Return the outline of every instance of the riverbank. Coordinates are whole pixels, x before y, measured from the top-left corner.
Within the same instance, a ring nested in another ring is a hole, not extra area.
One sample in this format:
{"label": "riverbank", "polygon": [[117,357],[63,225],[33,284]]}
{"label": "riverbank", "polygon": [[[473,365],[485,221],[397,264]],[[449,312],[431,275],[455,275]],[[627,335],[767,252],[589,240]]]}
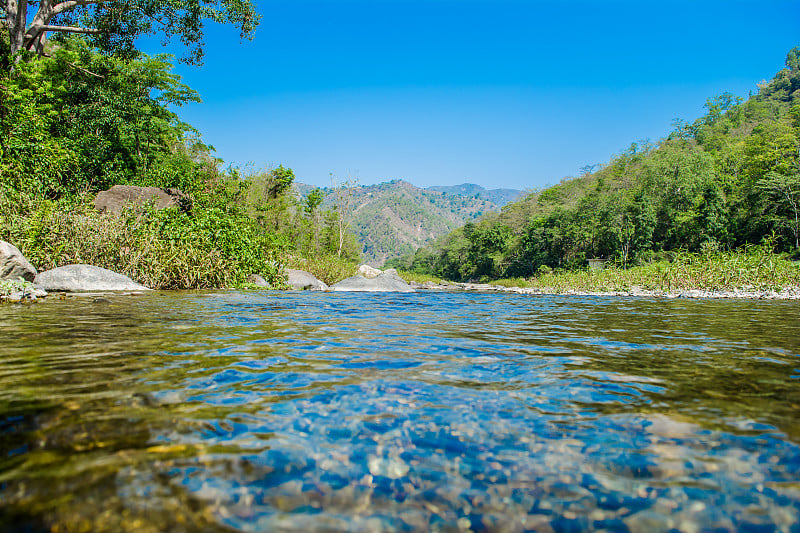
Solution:
{"label": "riverbank", "polygon": [[800,300],[800,286],[777,290],[747,290],[743,289],[719,290],[692,289],[677,291],[649,290],[634,286],[627,290],[599,291],[592,291],[573,289],[560,289],[552,287],[522,287],[483,283],[432,282],[420,283],[412,282],[411,286],[417,290],[463,291],[509,293],[532,295],[564,295],[663,298],[671,299],[678,298],[689,298],[728,299],[733,298],[767,300]]}
{"label": "riverbank", "polygon": [[611,267],[601,270],[557,271],[542,267],[536,277],[462,283],[440,280],[434,277],[405,272],[400,273],[415,282],[415,287],[421,289],[499,291],[526,294],[545,294],[623,296],[670,298],[739,298],[762,299],[800,299],[800,263],[786,256],[772,253],[767,246],[749,246],[738,250],[705,254],[682,252],[671,253],[668,259],[628,268]]}
{"label": "riverbank", "polygon": [[[421,291],[467,291],[512,293],[526,295],[563,295],[661,298],[790,300],[800,300],[800,263],[783,256],[770,253],[763,247],[751,247],[744,250],[706,255],[677,253],[669,260],[625,269],[611,268],[600,270],[541,272],[539,276],[527,279],[518,278],[485,282],[454,282],[402,271],[399,276],[410,283],[410,288]],[[312,261],[305,261],[303,266],[309,267],[310,275],[324,275],[332,284],[361,271],[352,264],[338,260],[333,266]],[[0,286],[0,301],[31,300],[45,295],[33,292],[34,286],[28,282],[6,282]]]}

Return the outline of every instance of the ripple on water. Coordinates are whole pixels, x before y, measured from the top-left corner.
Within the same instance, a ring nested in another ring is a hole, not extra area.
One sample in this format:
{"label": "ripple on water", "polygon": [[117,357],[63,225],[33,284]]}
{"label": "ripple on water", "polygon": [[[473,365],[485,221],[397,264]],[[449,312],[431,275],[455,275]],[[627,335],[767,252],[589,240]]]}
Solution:
{"label": "ripple on water", "polygon": [[158,531],[163,530],[542,530],[790,530],[800,523],[800,383],[797,379],[800,344],[797,302],[691,301],[457,293],[385,295],[329,293],[203,292],[114,297],[102,307],[71,299],[32,306],[0,306],[5,342],[0,349],[0,525],[22,528]]}

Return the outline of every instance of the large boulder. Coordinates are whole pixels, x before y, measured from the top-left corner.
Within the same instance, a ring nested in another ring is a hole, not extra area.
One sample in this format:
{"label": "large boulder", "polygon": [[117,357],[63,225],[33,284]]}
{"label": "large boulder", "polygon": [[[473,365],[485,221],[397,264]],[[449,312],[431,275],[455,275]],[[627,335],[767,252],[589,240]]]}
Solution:
{"label": "large boulder", "polygon": [[4,241],[0,241],[0,280],[15,280],[22,279],[26,281],[33,281],[37,274],[37,271],[28,261],[16,247]]}
{"label": "large boulder", "polygon": [[324,283],[308,272],[294,269],[285,269],[288,284],[293,288],[299,290],[327,290],[328,286]]}
{"label": "large boulder", "polygon": [[335,291],[356,292],[416,292],[413,288],[401,278],[395,274],[383,272],[374,278],[369,279],[361,275],[356,275],[341,281],[331,286],[331,289]]}
{"label": "large boulder", "polygon": [[38,274],[33,284],[46,291],[78,292],[83,291],[133,291],[150,290],[146,287],[133,281],[128,277],[100,267],[80,264],[75,264],[55,268]]}
{"label": "large boulder", "polygon": [[156,208],[161,209],[177,205],[187,212],[191,206],[190,198],[179,190],[174,188],[143,187],[123,185],[115,185],[109,189],[98,193],[94,201],[95,207],[102,213],[121,214],[126,206],[138,207],[149,201],[154,200]]}

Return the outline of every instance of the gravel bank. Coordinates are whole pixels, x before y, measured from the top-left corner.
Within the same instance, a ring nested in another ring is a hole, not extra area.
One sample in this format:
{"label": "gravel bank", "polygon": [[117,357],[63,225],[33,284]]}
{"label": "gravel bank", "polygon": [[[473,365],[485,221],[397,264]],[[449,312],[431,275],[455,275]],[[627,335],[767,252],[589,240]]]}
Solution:
{"label": "gravel bank", "polygon": [[720,299],[741,298],[745,299],[800,300],[800,287],[785,288],[780,291],[766,291],[739,289],[716,291],[695,289],[689,290],[680,290],[667,292],[658,290],[647,290],[636,287],[622,291],[601,291],[561,290],[550,288],[525,288],[476,283],[437,283],[428,282],[421,284],[411,282],[411,286],[417,290],[453,290],[487,292],[503,292],[533,295],[568,295],[591,296],[641,297],[664,298],[713,298]]}

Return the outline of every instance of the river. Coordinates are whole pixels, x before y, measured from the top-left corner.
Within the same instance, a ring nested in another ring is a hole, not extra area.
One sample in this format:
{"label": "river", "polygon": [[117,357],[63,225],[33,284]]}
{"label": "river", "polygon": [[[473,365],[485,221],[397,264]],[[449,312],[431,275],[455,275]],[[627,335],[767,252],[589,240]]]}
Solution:
{"label": "river", "polygon": [[0,305],[0,530],[7,531],[686,531],[797,531],[800,526],[800,301],[699,300],[463,293],[374,294],[216,291],[50,299],[35,305]]}

